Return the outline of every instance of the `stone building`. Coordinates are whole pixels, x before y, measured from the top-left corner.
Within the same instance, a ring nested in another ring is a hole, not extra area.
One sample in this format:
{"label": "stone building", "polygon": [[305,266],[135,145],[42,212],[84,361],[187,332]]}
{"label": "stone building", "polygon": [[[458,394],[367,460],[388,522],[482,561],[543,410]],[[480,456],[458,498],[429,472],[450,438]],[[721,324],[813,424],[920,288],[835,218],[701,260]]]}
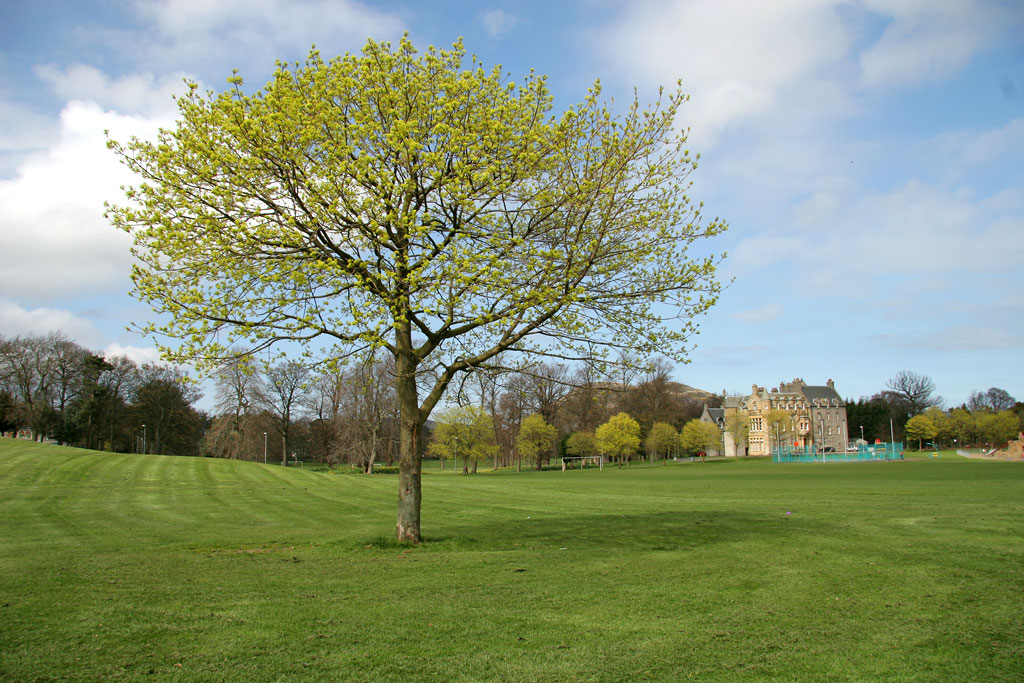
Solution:
{"label": "stone building", "polygon": [[[799,378],[769,390],[753,384],[751,394],[744,396],[723,396],[722,408],[705,408],[701,420],[718,424],[722,434],[722,443],[725,456],[750,455],[769,455],[783,445],[799,447],[811,446],[818,450],[844,452],[849,438],[845,403],[835,390],[833,379],[829,379],[825,386],[811,386]],[[745,417],[746,429],[741,428]]]}

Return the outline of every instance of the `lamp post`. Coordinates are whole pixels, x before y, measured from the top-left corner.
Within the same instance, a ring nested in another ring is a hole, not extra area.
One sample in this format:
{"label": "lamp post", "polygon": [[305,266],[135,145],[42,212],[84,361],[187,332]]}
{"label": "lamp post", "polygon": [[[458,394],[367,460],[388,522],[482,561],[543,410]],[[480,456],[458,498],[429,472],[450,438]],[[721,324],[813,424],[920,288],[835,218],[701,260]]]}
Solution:
{"label": "lamp post", "polygon": [[143,435],[143,454],[146,454],[147,446],[146,444],[147,440],[146,425],[144,424],[142,425],[144,434]]}
{"label": "lamp post", "polygon": [[267,432],[263,432],[264,438],[264,464],[267,464]]}
{"label": "lamp post", "polygon": [[861,441],[864,441],[864,432],[863,425],[860,425],[861,437]]}

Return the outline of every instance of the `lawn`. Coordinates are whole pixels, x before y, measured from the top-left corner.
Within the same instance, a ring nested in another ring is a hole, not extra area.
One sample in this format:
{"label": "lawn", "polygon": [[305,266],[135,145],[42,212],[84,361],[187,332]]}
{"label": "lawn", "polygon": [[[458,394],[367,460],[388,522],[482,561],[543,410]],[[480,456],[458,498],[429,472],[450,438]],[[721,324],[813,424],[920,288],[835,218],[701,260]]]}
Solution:
{"label": "lawn", "polygon": [[183,680],[452,680],[456,681],[795,680],[1017,681],[1024,678],[1024,464],[943,457],[891,463],[775,464],[760,460],[654,465],[568,472],[428,473],[423,477],[425,545],[409,548],[392,543],[397,481],[393,475],[342,475],[223,460],[105,454],[0,438],[0,680],[123,680],[172,675]]}

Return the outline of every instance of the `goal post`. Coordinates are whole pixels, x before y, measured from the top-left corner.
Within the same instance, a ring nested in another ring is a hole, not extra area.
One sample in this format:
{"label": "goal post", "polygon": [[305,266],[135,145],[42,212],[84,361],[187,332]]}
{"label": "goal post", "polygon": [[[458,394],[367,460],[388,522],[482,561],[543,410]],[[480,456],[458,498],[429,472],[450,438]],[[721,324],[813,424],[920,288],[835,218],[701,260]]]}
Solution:
{"label": "goal post", "polygon": [[564,472],[568,469],[573,469],[575,460],[579,462],[579,469],[584,469],[589,464],[598,466],[601,471],[603,471],[603,456],[597,455],[593,456],[566,456],[561,458],[562,470]]}

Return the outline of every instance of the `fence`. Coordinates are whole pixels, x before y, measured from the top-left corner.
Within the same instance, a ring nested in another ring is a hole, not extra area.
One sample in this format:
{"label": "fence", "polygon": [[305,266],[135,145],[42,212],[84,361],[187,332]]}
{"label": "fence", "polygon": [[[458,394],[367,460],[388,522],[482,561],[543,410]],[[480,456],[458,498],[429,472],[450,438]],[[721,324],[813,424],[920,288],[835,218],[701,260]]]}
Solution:
{"label": "fence", "polygon": [[784,446],[772,454],[772,462],[840,462],[888,461],[903,460],[903,445],[901,441],[892,443],[868,444],[859,444],[857,452],[819,452],[813,445],[801,447]]}

